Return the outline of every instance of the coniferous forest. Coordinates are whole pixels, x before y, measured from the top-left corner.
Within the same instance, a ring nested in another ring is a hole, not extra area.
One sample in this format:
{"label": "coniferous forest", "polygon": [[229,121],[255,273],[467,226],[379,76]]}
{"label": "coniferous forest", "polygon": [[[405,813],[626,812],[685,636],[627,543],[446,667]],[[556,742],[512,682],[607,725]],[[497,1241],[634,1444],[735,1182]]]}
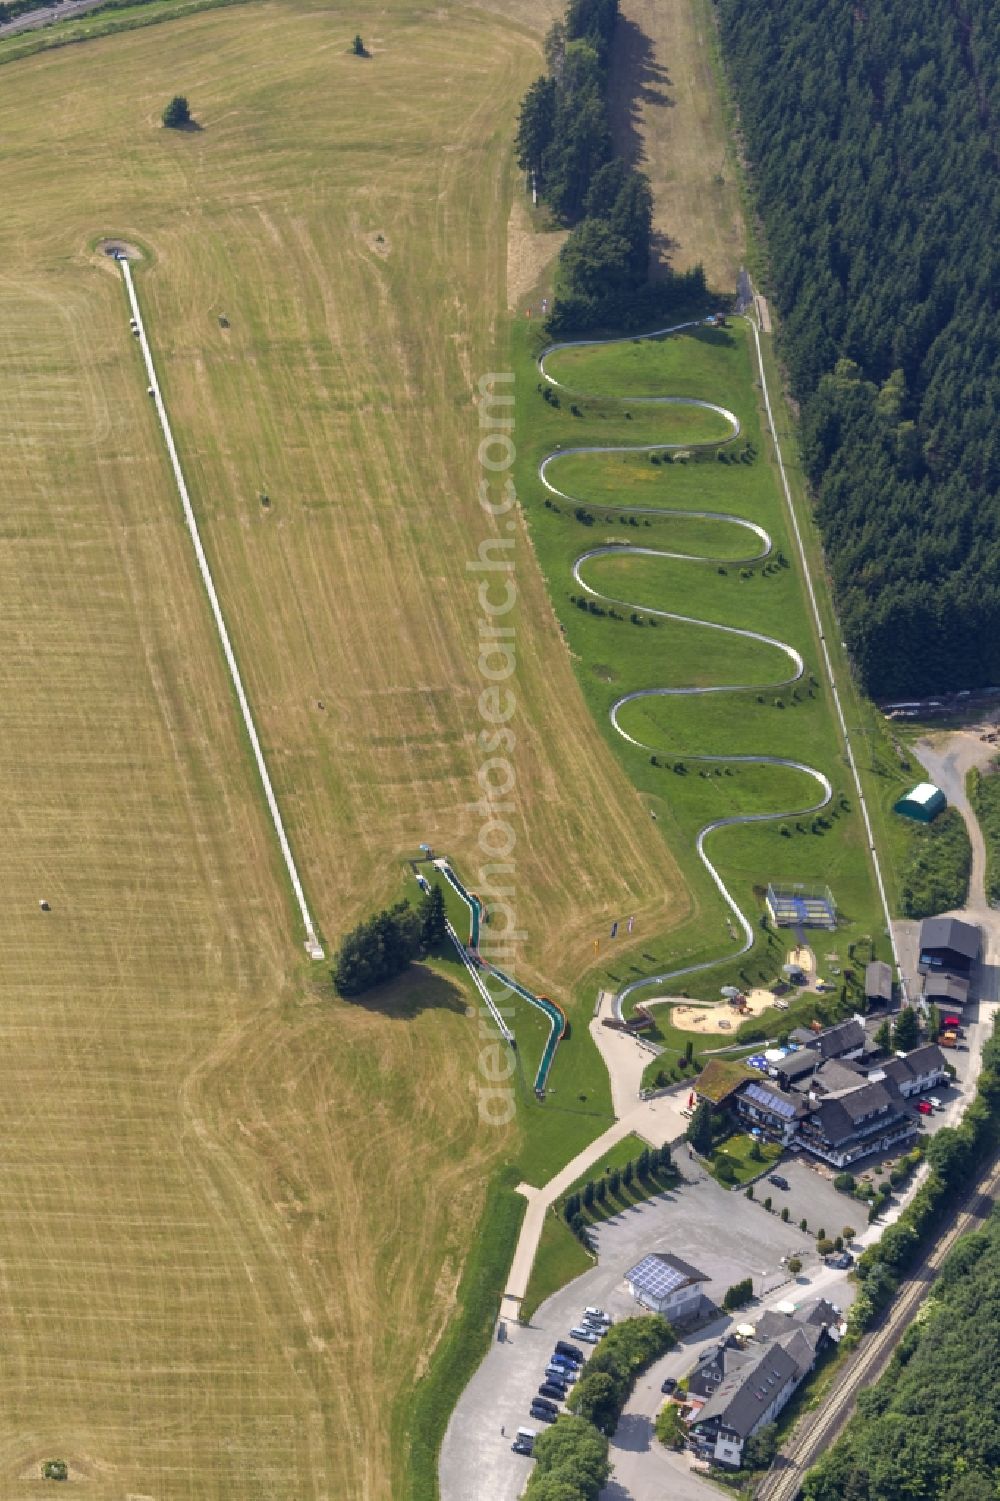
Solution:
{"label": "coniferous forest", "polygon": [[782,315],[781,350],[802,415],[803,460],[812,485],[846,639],[867,689],[877,697],[918,696],[946,689],[1000,684],[1000,331],[996,320],[1000,229],[1000,5],[983,0],[717,0],[724,57],[738,105],[756,201],[764,225],[775,300]]}

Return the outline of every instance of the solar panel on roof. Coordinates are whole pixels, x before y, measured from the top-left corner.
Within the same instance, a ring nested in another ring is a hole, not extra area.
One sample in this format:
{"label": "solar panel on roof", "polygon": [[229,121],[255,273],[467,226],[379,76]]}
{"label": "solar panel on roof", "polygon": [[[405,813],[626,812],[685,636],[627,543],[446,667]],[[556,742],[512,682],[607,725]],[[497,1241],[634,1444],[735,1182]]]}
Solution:
{"label": "solar panel on roof", "polygon": [[795,1116],[796,1108],[794,1103],[768,1091],[754,1083],[750,1083],[745,1090],[746,1096],[760,1105],[785,1119],[791,1119]]}
{"label": "solar panel on roof", "polygon": [[663,1262],[654,1256],[649,1256],[639,1263],[628,1275],[628,1280],[653,1296],[665,1296],[686,1284],[689,1279],[686,1274]]}

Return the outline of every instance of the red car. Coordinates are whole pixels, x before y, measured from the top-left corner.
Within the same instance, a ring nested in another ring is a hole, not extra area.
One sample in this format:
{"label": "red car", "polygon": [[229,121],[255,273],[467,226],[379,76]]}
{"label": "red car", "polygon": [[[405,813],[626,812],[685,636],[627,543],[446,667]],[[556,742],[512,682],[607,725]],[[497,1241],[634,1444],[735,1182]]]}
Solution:
{"label": "red car", "polygon": [[933,1113],[933,1108],[927,1100],[918,1100],[916,1109],[917,1108],[918,1112],[925,1115]]}

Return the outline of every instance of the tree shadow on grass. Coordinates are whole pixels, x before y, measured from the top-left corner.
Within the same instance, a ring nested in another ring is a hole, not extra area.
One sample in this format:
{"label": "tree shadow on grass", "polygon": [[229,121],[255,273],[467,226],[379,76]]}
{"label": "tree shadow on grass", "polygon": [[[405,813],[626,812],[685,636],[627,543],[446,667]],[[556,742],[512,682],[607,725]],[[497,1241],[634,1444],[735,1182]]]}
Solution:
{"label": "tree shadow on grass", "polygon": [[611,64],[610,105],[612,129],[618,150],[629,165],[640,167],[646,158],[640,127],[640,105],[673,106],[673,101],[667,91],[671,81],[667,70],[656,61],[655,50],[650,39],[635,21],[622,17],[616,25]]}
{"label": "tree shadow on grass", "polygon": [[367,1011],[399,1020],[411,1020],[427,1010],[442,1010],[465,1016],[469,1009],[466,995],[447,978],[420,964],[414,964],[398,978],[355,998],[347,998],[346,1003]]}

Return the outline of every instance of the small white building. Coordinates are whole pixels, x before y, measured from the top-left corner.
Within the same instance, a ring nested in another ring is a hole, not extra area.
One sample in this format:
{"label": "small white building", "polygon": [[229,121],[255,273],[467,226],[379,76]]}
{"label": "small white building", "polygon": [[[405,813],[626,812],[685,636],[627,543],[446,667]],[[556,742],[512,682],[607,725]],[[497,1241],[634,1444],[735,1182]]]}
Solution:
{"label": "small white building", "polygon": [[630,1292],[642,1306],[675,1322],[683,1322],[695,1315],[702,1300],[702,1285],[710,1279],[680,1258],[668,1253],[650,1253],[626,1273],[626,1281]]}

